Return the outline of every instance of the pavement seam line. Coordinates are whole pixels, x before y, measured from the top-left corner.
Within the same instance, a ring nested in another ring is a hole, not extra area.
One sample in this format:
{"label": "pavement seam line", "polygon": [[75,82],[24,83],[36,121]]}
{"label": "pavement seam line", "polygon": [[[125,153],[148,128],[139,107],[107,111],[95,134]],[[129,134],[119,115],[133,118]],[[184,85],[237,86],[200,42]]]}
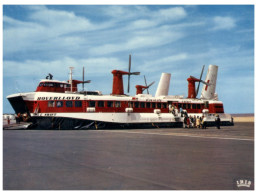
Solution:
{"label": "pavement seam line", "polygon": [[[230,140],[247,141],[255,141],[252,139],[237,138],[219,137],[215,137],[203,136],[187,135],[179,135],[175,134],[161,133],[163,134],[159,133],[151,133],[135,132],[124,131],[120,131],[108,130],[110,131],[103,130],[99,130],[97,131],[108,132],[123,133],[134,134],[151,135],[163,135],[170,136],[187,137],[201,138],[216,139],[221,139]],[[97,132],[96,129],[95,132]]]}

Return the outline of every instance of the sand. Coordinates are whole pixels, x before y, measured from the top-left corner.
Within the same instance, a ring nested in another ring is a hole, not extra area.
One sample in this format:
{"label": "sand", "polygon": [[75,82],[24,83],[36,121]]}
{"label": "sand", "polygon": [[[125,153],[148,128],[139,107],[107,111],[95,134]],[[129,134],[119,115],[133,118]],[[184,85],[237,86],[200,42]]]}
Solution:
{"label": "sand", "polygon": [[234,123],[237,122],[254,122],[254,116],[250,116],[248,117],[233,117],[234,119]]}

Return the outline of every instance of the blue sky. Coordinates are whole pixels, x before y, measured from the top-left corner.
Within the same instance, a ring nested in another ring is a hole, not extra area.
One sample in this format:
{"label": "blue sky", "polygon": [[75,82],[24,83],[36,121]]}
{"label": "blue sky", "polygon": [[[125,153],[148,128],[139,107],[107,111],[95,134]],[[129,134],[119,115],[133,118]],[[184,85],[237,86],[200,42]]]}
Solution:
{"label": "blue sky", "polygon": [[[54,79],[63,80],[68,80],[69,66],[75,66],[74,79],[82,79],[82,67],[85,66],[86,78],[92,80],[92,83],[87,85],[87,90],[100,90],[105,94],[110,94],[112,90],[112,76],[111,71],[114,69],[127,70],[129,53],[132,55],[132,71],[140,71],[142,75],[131,78],[131,95],[135,95],[135,85],[144,83],[143,75],[145,75],[149,83],[156,81],[149,91],[154,95],[162,72],[167,72],[172,74],[169,94],[187,96],[187,78],[191,75],[199,77],[203,65],[205,65],[204,80],[209,63],[219,65],[218,80],[216,90],[220,100],[224,102],[225,113],[254,113],[254,6],[250,5],[160,5],[123,5],[119,6],[111,5],[53,5],[49,6],[31,5],[3,5],[3,113],[9,113],[14,112],[5,97],[13,93],[34,91],[39,81],[44,78],[49,72],[54,75]],[[124,88],[126,93],[127,77],[124,77]]]}

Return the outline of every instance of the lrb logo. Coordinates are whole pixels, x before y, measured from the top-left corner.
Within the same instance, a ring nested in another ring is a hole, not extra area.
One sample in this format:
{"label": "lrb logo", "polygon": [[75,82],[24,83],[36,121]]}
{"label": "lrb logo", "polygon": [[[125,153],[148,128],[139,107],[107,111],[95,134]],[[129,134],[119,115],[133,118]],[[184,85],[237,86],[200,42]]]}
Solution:
{"label": "lrb logo", "polygon": [[250,188],[251,184],[252,184],[251,180],[245,179],[240,179],[236,180],[236,183],[237,187],[245,187]]}

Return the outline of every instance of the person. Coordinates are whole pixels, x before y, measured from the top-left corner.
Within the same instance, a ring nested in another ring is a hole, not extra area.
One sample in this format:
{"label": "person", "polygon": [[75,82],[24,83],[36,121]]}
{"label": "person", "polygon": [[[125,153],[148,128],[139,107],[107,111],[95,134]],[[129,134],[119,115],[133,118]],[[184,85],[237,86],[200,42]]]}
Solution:
{"label": "person", "polygon": [[200,117],[198,116],[196,120],[196,124],[197,128],[200,128]]}
{"label": "person", "polygon": [[215,122],[217,129],[220,129],[220,118],[218,114],[217,113],[215,120]]}
{"label": "person", "polygon": [[176,106],[172,105],[172,113],[175,117],[175,107]]}
{"label": "person", "polygon": [[187,126],[187,117],[185,115],[184,119],[184,123],[183,124],[185,129]]}
{"label": "person", "polygon": [[21,118],[21,114],[19,112],[17,115],[17,124],[20,124]]}
{"label": "person", "polygon": [[187,118],[187,128],[190,128],[190,118],[186,116]]}
{"label": "person", "polygon": [[10,118],[11,117],[7,116],[7,122],[9,126],[10,124]]}
{"label": "person", "polygon": [[196,120],[196,115],[194,115],[193,122],[193,127],[196,128],[196,122],[197,118]]}
{"label": "person", "polygon": [[18,117],[16,113],[15,116],[16,124],[18,124]]}
{"label": "person", "polygon": [[169,112],[173,114],[174,116],[175,114],[175,108],[173,104],[171,105],[170,103],[169,108]]}
{"label": "person", "polygon": [[178,109],[176,107],[175,109],[175,116],[179,116],[178,113]]}
{"label": "person", "polygon": [[29,118],[28,114],[26,113],[24,113],[22,117],[24,122],[26,122]]}
{"label": "person", "polygon": [[194,127],[194,123],[193,118],[192,116],[188,117],[190,118],[190,127],[193,128]]}
{"label": "person", "polygon": [[201,119],[202,123],[201,121],[202,126],[202,129],[206,129],[206,125],[205,118],[206,117],[202,116],[202,121]]}

